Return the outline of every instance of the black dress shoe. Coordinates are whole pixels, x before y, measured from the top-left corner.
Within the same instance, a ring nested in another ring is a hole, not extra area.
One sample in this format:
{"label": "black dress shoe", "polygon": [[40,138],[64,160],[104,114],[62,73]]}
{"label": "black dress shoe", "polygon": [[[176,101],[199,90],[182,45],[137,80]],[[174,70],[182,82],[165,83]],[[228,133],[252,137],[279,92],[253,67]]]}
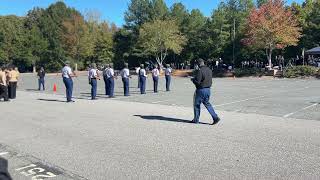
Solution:
{"label": "black dress shoe", "polygon": [[212,124],[213,125],[217,124],[221,119],[218,117],[215,119],[214,120]]}
{"label": "black dress shoe", "polygon": [[192,119],[191,123],[198,124],[200,124],[200,122],[197,122],[193,120]]}

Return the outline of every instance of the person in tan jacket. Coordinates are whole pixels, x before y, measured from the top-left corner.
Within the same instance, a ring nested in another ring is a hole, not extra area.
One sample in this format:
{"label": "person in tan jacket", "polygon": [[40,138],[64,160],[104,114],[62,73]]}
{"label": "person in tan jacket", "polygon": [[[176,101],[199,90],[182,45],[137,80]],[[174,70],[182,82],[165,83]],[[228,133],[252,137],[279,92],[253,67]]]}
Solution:
{"label": "person in tan jacket", "polygon": [[7,83],[5,69],[0,67],[0,101],[3,97],[4,101],[9,101],[8,96],[8,92]]}
{"label": "person in tan jacket", "polygon": [[10,99],[15,99],[16,97],[16,92],[17,84],[19,76],[19,71],[18,71],[14,68],[9,68],[8,77],[8,94]]}

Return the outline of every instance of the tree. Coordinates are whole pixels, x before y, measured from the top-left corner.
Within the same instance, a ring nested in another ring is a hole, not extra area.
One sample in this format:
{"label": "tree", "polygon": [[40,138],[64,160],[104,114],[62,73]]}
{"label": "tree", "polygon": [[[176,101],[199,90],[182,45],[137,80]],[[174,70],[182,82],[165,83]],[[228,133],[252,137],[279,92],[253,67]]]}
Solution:
{"label": "tree", "polygon": [[99,25],[99,30],[98,39],[96,43],[94,51],[95,57],[93,61],[100,64],[109,63],[111,63],[113,59],[114,55],[113,46],[113,39],[112,37],[113,35],[109,27],[109,25],[105,22],[104,22]]}
{"label": "tree", "polygon": [[202,49],[205,40],[202,35],[204,34],[200,32],[204,29],[204,28],[206,24],[207,18],[203,15],[199,9],[193,9],[190,14],[186,18],[184,25],[182,28],[182,33],[183,31],[186,37],[187,37],[188,41],[185,48],[182,53],[183,58],[187,60],[189,62],[197,58],[204,57],[202,57],[203,47]]}
{"label": "tree", "polygon": [[7,16],[3,17],[0,17],[0,25],[1,23],[0,30],[0,59],[0,64],[12,64],[19,65],[21,64],[20,68],[27,68],[23,65],[30,65],[31,63],[30,53],[29,53],[27,44],[27,38],[28,32],[24,27],[24,18],[19,17],[15,16]]}
{"label": "tree", "polygon": [[62,33],[64,49],[68,51],[65,53],[77,62],[81,61],[80,60],[81,52],[80,50],[82,45],[84,45],[82,39],[84,36],[87,27],[83,18],[80,14],[75,14],[70,17],[72,18],[67,19],[62,22],[63,28],[63,35]]}
{"label": "tree", "polygon": [[132,51],[131,47],[133,47],[136,42],[135,42],[133,38],[132,31],[127,30],[123,28],[114,33],[113,40],[114,44],[115,62],[114,60],[115,67],[122,67],[124,62],[126,62],[132,65],[138,66],[139,64],[139,62],[134,62],[136,61],[131,62],[129,61],[133,59],[131,57],[130,59],[131,51]]}
{"label": "tree", "polygon": [[149,0],[131,0],[131,2],[129,5],[128,9],[125,13],[125,20],[126,24],[125,27],[129,29],[135,29],[140,26],[144,23],[149,21],[151,20],[152,10],[152,5]]}
{"label": "tree", "polygon": [[268,0],[257,0],[257,7],[260,8],[260,7],[268,2]]}
{"label": "tree", "polygon": [[43,14],[45,10],[40,8],[34,8],[33,10],[29,11],[27,15],[25,20],[24,25],[28,32],[26,46],[27,46],[30,52],[32,64],[33,66],[33,71],[35,72],[37,64],[38,66],[42,66],[45,64],[41,64],[41,59],[46,51],[48,47],[48,43],[47,39],[44,38],[40,28],[39,25],[41,17]]}
{"label": "tree", "polygon": [[163,0],[152,0],[151,3],[152,7],[152,11],[150,12],[152,12],[151,17],[152,20],[158,20],[156,19],[162,20],[166,20],[164,19],[168,18],[169,12],[168,8],[166,4]]}
{"label": "tree", "polygon": [[186,38],[181,34],[178,27],[175,22],[176,21],[170,20],[155,20],[154,22],[146,23],[141,27],[140,32],[139,41],[138,43],[143,49],[146,54],[149,54],[155,57],[157,63],[162,67],[163,63],[165,59],[168,54],[168,50],[178,54],[181,52],[186,42]]}
{"label": "tree", "polygon": [[182,29],[182,28],[186,20],[189,15],[189,14],[185,6],[181,3],[174,3],[171,8],[171,14],[170,14],[172,19],[175,20],[176,23],[179,27],[181,31]]}
{"label": "tree", "polygon": [[211,20],[208,24],[207,34],[211,40],[210,49],[211,49],[210,54],[211,57],[217,57],[221,56],[228,43],[228,40],[230,36],[229,31],[231,25],[228,22],[228,18],[227,20],[228,13],[226,9],[222,4],[212,13]]}
{"label": "tree", "polygon": [[304,20],[305,20],[303,26],[303,34],[304,34],[301,40],[301,43],[303,47],[308,48],[312,48],[316,46],[320,46],[320,1],[315,1],[313,2],[309,0],[303,4]]}
{"label": "tree", "polygon": [[298,25],[296,18],[291,13],[290,9],[285,9],[283,0],[270,0],[265,4],[258,9],[257,8],[253,9],[248,18],[247,27],[248,27],[246,35],[248,37],[243,40],[248,45],[254,46],[258,48],[262,48],[266,50],[266,53],[270,68],[272,65],[272,54],[273,50],[278,49],[282,49],[288,46],[292,46],[297,45],[298,41],[301,36],[301,29]]}
{"label": "tree", "polygon": [[67,53],[64,47],[65,47],[63,39],[64,30],[63,23],[65,20],[70,19],[72,15],[76,13],[76,9],[69,8],[62,2],[60,1],[51,5],[45,10],[43,14],[39,20],[39,27],[44,38],[46,38],[48,42],[48,47],[42,58],[43,63],[46,69],[50,71],[55,71],[61,68],[63,62],[67,57]]}

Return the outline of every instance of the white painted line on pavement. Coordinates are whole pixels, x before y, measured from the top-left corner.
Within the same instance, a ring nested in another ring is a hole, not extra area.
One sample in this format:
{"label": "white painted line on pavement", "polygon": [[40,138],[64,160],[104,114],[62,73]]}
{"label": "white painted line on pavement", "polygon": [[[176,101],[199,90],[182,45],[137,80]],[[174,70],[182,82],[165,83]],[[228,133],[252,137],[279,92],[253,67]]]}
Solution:
{"label": "white painted line on pavement", "polygon": [[2,156],[8,154],[10,152],[0,152],[0,156]]}
{"label": "white painted line on pavement", "polygon": [[151,102],[154,104],[165,102],[172,100],[170,99],[166,100]]}
{"label": "white painted line on pavement", "polygon": [[260,96],[252,98],[251,98],[240,100],[227,103],[216,105],[214,106],[217,107],[233,104],[243,102],[251,100],[258,99],[266,97],[267,96]]}
{"label": "white painted line on pavement", "polygon": [[318,105],[318,103],[314,103],[316,104],[313,104],[309,106],[303,108],[297,111],[287,114],[282,117],[287,118],[297,113],[308,109]]}

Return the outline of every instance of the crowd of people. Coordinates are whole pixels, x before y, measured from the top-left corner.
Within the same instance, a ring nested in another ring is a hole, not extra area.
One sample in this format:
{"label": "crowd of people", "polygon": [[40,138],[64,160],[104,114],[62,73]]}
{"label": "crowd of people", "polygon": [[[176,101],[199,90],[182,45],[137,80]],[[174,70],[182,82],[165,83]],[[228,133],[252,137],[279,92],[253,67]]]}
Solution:
{"label": "crowd of people", "polygon": [[16,91],[18,83],[19,76],[20,74],[17,67],[11,66],[9,67],[0,67],[0,100],[3,99],[5,100],[3,101],[10,101],[10,99],[15,99],[16,97]]}
{"label": "crowd of people", "polygon": [[287,66],[292,66],[307,65],[311,66],[320,67],[320,58],[315,56],[309,56],[304,58],[303,56],[298,56],[298,55],[294,58],[285,59],[284,56],[280,55],[276,56],[275,55],[274,61],[271,68],[270,66],[269,68],[268,63],[255,60],[247,61],[242,61],[241,63],[241,67],[244,68],[264,68],[268,69],[275,68],[281,70]]}
{"label": "crowd of people", "polygon": [[320,57],[312,56],[308,56],[308,63],[307,61],[308,64],[316,67],[320,67]]}

